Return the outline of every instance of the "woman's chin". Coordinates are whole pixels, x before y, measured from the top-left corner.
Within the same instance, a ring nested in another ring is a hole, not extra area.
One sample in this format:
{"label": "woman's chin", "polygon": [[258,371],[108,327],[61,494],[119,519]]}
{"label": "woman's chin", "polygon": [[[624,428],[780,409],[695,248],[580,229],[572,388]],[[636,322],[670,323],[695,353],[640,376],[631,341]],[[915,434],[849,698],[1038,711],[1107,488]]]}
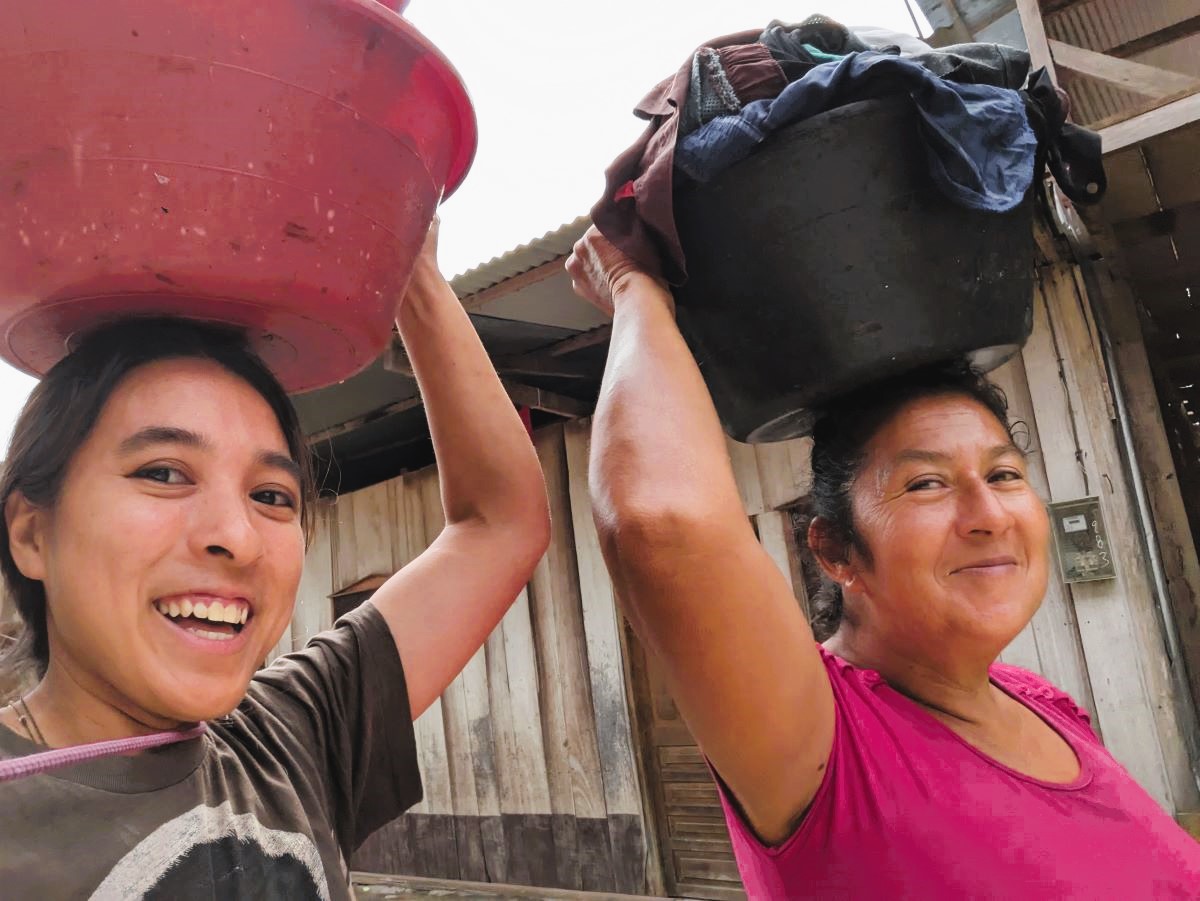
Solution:
{"label": "woman's chin", "polygon": [[240,704],[246,693],[248,682],[240,680],[236,683],[206,686],[201,690],[187,696],[160,697],[151,709],[155,710],[155,719],[171,724],[188,724],[216,719],[230,713]]}

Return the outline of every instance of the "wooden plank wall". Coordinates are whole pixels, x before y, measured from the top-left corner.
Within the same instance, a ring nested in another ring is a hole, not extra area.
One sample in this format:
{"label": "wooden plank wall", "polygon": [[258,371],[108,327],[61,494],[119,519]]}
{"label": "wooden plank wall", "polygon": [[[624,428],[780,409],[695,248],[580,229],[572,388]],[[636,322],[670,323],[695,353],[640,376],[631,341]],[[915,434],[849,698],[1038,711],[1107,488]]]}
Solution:
{"label": "wooden plank wall", "polygon": [[1082,661],[1065,641],[1056,653],[1039,655],[1038,661],[1047,677],[1072,691],[1070,680],[1086,675],[1092,698],[1089,710],[1109,750],[1170,813],[1197,809],[1197,789],[1187,751],[1194,725],[1186,708],[1186,688],[1176,683],[1165,649],[1166,641],[1156,602],[1128,472],[1117,438],[1116,417],[1098,332],[1080,270],[1071,263],[1054,262],[1040,268],[1034,301],[1034,329],[1022,355],[1028,384],[1037,388],[1025,394],[1032,412],[1031,425],[1036,428],[1050,502],[1099,495],[1108,526],[1118,579],[1065,586],[1075,611],[1074,621]]}
{"label": "wooden plank wall", "polygon": [[[653,889],[659,878],[647,869],[648,847],[625,690],[615,608],[586,502],[586,432],[566,438],[562,425],[538,432],[535,442],[546,476],[555,526],[550,549],[498,628],[443,695],[414,725],[426,798],[408,813],[372,836],[351,861],[355,869],[446,879],[637,894]],[[344,496],[321,509],[290,631],[276,650],[279,654],[298,647],[332,623],[329,595],[371,575],[388,574],[402,567],[429,545],[444,525],[437,474],[433,467]]]}

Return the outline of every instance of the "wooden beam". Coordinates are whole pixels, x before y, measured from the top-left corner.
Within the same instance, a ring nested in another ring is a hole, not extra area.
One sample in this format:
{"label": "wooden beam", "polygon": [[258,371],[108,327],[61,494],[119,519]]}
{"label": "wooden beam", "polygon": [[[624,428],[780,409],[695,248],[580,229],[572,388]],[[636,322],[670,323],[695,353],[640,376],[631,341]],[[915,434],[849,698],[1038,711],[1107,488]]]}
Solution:
{"label": "wooden beam", "polygon": [[1200,92],[1191,94],[1125,120],[1100,129],[1103,153],[1108,154],[1139,143],[1165,133],[1200,121]]}
{"label": "wooden beam", "polygon": [[503,378],[502,383],[510,398],[515,404],[547,412],[570,419],[586,416],[592,412],[594,404]]}
{"label": "wooden beam", "polygon": [[519,376],[537,376],[567,379],[590,379],[598,381],[598,374],[576,365],[558,362],[551,359],[521,358],[499,358],[494,361],[495,370],[502,375]]}
{"label": "wooden beam", "polygon": [[1030,54],[1031,68],[1045,67],[1056,86],[1058,81],[1053,58],[1048,41],[1038,0],[1016,0],[1016,6]]}
{"label": "wooden beam", "polygon": [[477,310],[494,300],[537,284],[563,272],[565,254],[489,287],[460,298],[462,305],[469,311]]}
{"label": "wooden beam", "polygon": [[1055,40],[1049,40],[1048,45],[1057,66],[1068,71],[1100,80],[1123,89],[1154,98],[1166,97],[1200,90],[1200,80],[1191,76],[1129,60],[1106,55]]}
{"label": "wooden beam", "polygon": [[311,446],[351,431],[383,417],[407,411],[422,406],[422,398],[418,395],[389,404],[365,414],[308,436],[307,443]]}
{"label": "wooden beam", "polygon": [[611,335],[612,327],[610,323],[586,331],[557,343],[545,351],[551,356],[562,356],[583,349],[607,342]]}
{"label": "wooden beam", "polygon": [[545,375],[566,378],[596,378],[598,373],[593,372],[591,367],[586,368],[567,362],[557,362],[558,358],[568,356],[577,351],[607,342],[611,334],[611,325],[604,325],[575,335],[551,345],[527,352],[494,358],[494,365],[498,371],[504,373]]}

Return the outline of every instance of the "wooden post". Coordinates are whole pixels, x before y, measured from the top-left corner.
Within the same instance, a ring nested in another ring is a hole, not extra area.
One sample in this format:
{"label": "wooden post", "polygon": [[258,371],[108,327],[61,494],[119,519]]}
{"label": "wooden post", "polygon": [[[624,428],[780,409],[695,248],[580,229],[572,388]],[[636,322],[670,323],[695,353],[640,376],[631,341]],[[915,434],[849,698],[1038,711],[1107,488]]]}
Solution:
{"label": "wooden post", "polygon": [[1167,810],[1195,808],[1197,789],[1188,758],[1174,689],[1141,542],[1141,530],[1114,431],[1112,404],[1095,326],[1074,265],[1056,261],[1040,270],[1036,294],[1034,331],[1023,353],[1030,382],[1038,387],[1032,397],[1034,417],[1040,437],[1051,501],[1099,495],[1107,521],[1118,579],[1070,585],[1093,694],[1097,719],[1108,748]]}
{"label": "wooden post", "polygon": [[1030,55],[1031,68],[1045,67],[1054,83],[1059,84],[1040,8],[1039,0],[1016,0],[1016,6]]}

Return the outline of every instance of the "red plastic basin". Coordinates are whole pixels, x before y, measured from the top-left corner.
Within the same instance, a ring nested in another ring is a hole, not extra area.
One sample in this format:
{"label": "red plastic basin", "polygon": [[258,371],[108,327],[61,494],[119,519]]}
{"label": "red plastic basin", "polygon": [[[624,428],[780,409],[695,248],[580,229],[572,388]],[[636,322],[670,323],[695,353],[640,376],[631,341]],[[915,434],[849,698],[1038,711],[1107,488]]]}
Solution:
{"label": "red plastic basin", "polygon": [[438,201],[461,183],[476,149],[473,109],[458,76],[436,49],[395,12],[374,0],[148,0],[3,0],[0,17],[0,356],[29,373],[42,374],[66,353],[72,340],[103,321],[137,314],[164,314],[230,323],[246,328],[260,353],[291,392],[309,390],[344,379],[374,361],[389,340],[391,319]]}

